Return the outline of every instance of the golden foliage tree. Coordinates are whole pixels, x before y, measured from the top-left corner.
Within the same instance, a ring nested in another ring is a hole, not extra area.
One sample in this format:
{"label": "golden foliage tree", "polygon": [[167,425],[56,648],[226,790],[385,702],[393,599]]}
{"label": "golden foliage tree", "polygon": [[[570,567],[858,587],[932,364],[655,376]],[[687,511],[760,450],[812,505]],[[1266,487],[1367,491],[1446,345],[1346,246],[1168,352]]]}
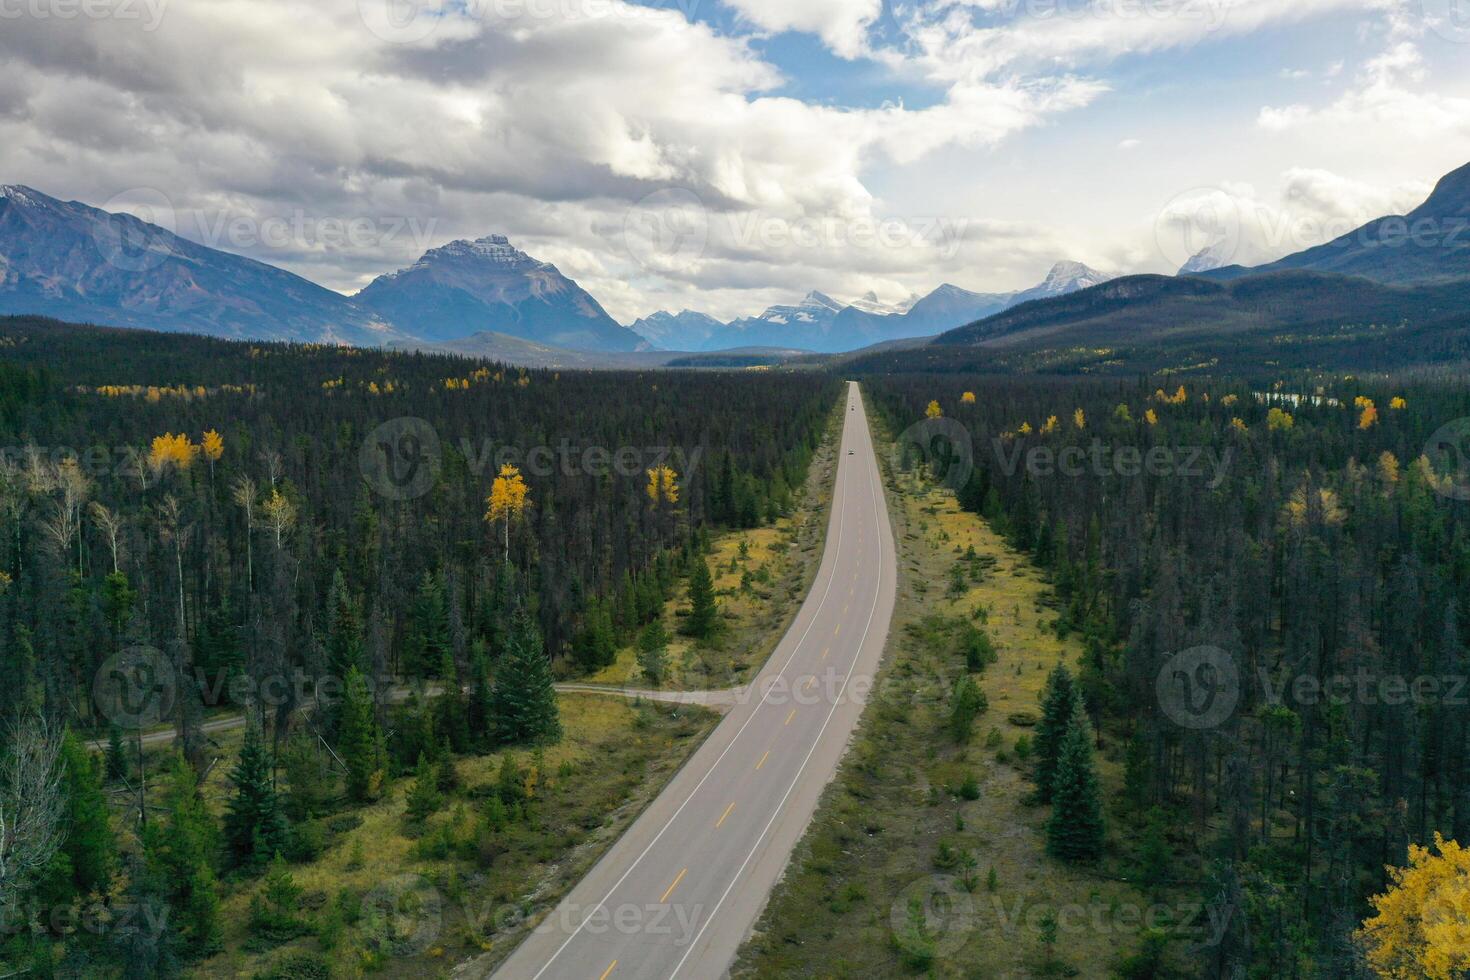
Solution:
{"label": "golden foliage tree", "polygon": [[663,465],[647,470],[648,480],[646,492],[650,499],[656,504],[660,502],[672,505],[677,503],[679,498],[679,489],[677,483],[678,475],[675,470],[667,465]]}
{"label": "golden foliage tree", "polygon": [[926,408],[926,417],[931,419],[941,417],[943,413],[941,406],[937,400],[931,400]]}
{"label": "golden foliage tree", "polygon": [[493,524],[498,521],[503,524],[504,558],[508,561],[508,535],[511,521],[520,517],[528,503],[529,489],[518,469],[510,464],[504,464],[492,484],[491,491],[487,499],[488,508],[485,517],[486,521]]}
{"label": "golden foliage tree", "polygon": [[1381,976],[1399,980],[1415,978],[1446,980],[1465,976],[1470,969],[1470,852],[1436,834],[1433,854],[1428,847],[1409,845],[1409,867],[1388,869],[1391,880],[1390,890],[1369,900],[1377,914],[1366,920],[1356,936],[1365,948],[1369,965]]}
{"label": "golden foliage tree", "polygon": [[157,473],[169,466],[175,466],[181,471],[189,468],[200,453],[200,447],[192,442],[189,436],[184,433],[175,434],[167,433],[152,439],[148,459],[150,467]]}
{"label": "golden foliage tree", "polygon": [[961,404],[974,404],[976,400],[976,397],[973,391],[965,391],[961,397]]}

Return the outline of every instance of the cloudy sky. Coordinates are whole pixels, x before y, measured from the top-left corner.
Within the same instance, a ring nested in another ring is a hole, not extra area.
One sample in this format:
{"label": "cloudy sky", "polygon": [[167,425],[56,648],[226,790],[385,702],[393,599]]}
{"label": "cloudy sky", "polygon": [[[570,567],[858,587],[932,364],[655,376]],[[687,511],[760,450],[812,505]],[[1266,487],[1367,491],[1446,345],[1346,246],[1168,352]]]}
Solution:
{"label": "cloudy sky", "polygon": [[1058,259],[1077,259],[1112,272],[1173,271],[1194,251],[1210,245],[1248,262],[1284,254],[1421,200],[1437,176],[1470,161],[1470,4],[1465,0],[662,0],[62,0],[0,0],[0,181],[150,217],[206,244],[254,256],[348,293],[449,239],[499,233],[580,281],[621,321],[663,308],[739,315],[819,289],[845,301],[871,290],[889,301],[948,282],[980,291],[1030,286]]}

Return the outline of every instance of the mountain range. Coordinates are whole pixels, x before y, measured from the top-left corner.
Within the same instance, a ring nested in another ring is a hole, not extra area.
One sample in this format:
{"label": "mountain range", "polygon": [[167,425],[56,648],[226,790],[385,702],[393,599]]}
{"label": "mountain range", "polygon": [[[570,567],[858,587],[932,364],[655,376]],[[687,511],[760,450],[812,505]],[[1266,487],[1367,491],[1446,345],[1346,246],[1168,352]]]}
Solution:
{"label": "mountain range", "polygon": [[78,202],[64,202],[24,186],[4,185],[0,187],[0,313],[31,314],[117,326],[200,333],[222,337],[366,345],[426,344],[490,332],[533,342],[603,352],[628,352],[647,347],[646,341],[613,320],[593,297],[549,263],[540,262],[513,247],[503,236],[452,242],[427,252],[411,267],[376,279],[354,297],[348,297],[273,266],[195,243],[128,214],[107,212]]}
{"label": "mountain range", "polygon": [[1338,239],[1255,268],[1226,267],[1175,276],[1143,275],[1125,276],[1063,296],[1022,303],[933,338],[859,352],[849,359],[861,370],[985,370],[1116,371],[1198,370],[1224,366],[1236,371],[1329,370],[1386,370],[1399,367],[1466,364],[1470,357],[1470,165],[1444,176],[1424,203],[1407,215],[1379,218]]}
{"label": "mountain range", "polygon": [[[1108,276],[1075,262],[1058,262],[1040,285],[1013,293],[977,293],[946,283],[926,295],[887,305],[871,293],[849,304],[812,290],[800,302],[725,322],[700,312],[656,313],[624,328],[591,295],[552,266],[517,249],[502,235],[430,248],[413,266],[379,277],[351,298],[267,264],[200,245],[128,214],[114,214],[16,185],[0,185],[0,312],[229,337],[487,352],[551,363],[586,363],[576,352],[620,356],[659,350],[696,354],[739,349],[742,359],[780,359],[801,351],[831,354],[862,348],[889,360],[923,349],[918,361],[952,360],[958,347],[1036,351],[1070,345],[1076,351],[1115,352],[1120,344],[1158,347],[1182,338],[1245,338],[1261,331],[1304,331],[1320,338],[1336,330],[1338,343],[1361,328],[1413,332],[1428,324],[1459,325],[1470,309],[1470,164],[1444,176],[1424,203],[1405,215],[1381,217],[1331,242],[1252,268],[1218,265],[1229,249],[1206,249],[1175,276]],[[680,361],[653,355],[647,363]]]}
{"label": "mountain range", "polygon": [[1248,275],[1289,270],[1327,272],[1358,276],[1381,282],[1405,284],[1470,276],[1470,163],[1442,177],[1428,198],[1418,207],[1403,216],[1392,215],[1378,218],[1332,241],[1296,253],[1270,263],[1249,268],[1233,265],[1202,272],[1208,278],[1233,279]]}
{"label": "mountain range", "polygon": [[1057,262],[1043,282],[1026,290],[1004,293],[977,293],[946,283],[922,298],[912,297],[899,304],[883,305],[872,292],[850,304],[839,303],[821,292],[811,291],[798,304],[772,306],[759,315],[723,323],[707,314],[688,310],[677,313],[660,312],[634,322],[631,329],[658,347],[698,352],[747,347],[794,347],[821,353],[837,353],[872,344],[936,334],[1032,300],[1065,295],[1107,281],[1110,277],[1079,262]]}

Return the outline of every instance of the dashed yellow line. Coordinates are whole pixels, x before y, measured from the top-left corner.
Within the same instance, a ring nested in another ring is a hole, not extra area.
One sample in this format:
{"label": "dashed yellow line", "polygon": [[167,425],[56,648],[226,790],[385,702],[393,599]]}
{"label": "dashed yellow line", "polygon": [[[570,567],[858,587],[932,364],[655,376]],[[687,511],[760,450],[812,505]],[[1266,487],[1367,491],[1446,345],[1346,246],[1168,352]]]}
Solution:
{"label": "dashed yellow line", "polygon": [[796,709],[792,708],[783,725],[789,725],[796,713]]}
{"label": "dashed yellow line", "polygon": [[659,900],[660,904],[665,903],[678,885],[686,875],[688,870],[687,867],[680,871],[678,875],[668,888],[663,894]]}
{"label": "dashed yellow line", "polygon": [[761,769],[767,760],[770,754],[770,750],[767,750],[760,759],[755,768],[757,770]]}
{"label": "dashed yellow line", "polygon": [[807,679],[803,689],[807,690],[811,689],[816,683],[816,678],[814,674]]}
{"label": "dashed yellow line", "polygon": [[725,820],[733,810],[735,806],[735,802],[731,802],[717,822],[716,825],[716,829],[720,828]]}
{"label": "dashed yellow line", "polygon": [[834,636],[840,635],[841,628],[841,624],[838,624],[834,631]]}
{"label": "dashed yellow line", "polygon": [[830,647],[825,647],[821,655],[821,660],[825,660],[830,652]]}
{"label": "dashed yellow line", "polygon": [[602,974],[599,980],[607,980],[608,976],[613,972],[619,961],[614,960]]}

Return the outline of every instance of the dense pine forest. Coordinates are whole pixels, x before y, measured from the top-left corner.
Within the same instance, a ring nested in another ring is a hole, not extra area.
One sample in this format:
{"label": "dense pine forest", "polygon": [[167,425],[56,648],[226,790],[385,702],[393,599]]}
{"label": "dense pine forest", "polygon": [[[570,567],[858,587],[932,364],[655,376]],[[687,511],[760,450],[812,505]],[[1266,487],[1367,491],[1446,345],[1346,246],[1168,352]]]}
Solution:
{"label": "dense pine forest", "polygon": [[[1462,387],[1407,381],[1308,380],[1255,384],[1232,380],[1009,378],[926,373],[867,380],[877,408],[895,434],[927,416],[904,440],[908,464],[921,460],[955,484],[962,506],[983,516],[1047,570],[1058,597],[1054,629],[1083,636],[1087,652],[1078,672],[1053,675],[1039,738],[1038,768],[1086,764],[1081,747],[1068,762],[1063,719],[1051,717],[1075,685],[1103,750],[1126,758],[1127,792],[1105,801],[1109,823],[1147,830],[1138,860],[1145,884],[1193,890],[1225,925],[1211,942],[1180,947],[1180,961],[1207,977],[1314,977],[1431,975],[1403,948],[1411,923],[1434,914],[1423,879],[1398,902],[1371,903],[1392,884],[1385,868],[1424,862],[1439,836],[1464,841],[1470,832],[1470,647],[1470,473],[1465,470],[1470,398]],[[1084,799],[1057,800],[1051,851],[1068,860],[1095,858],[1099,840]],[[1050,784],[1096,794],[1095,785],[1037,774],[1041,799]]]}
{"label": "dense pine forest", "polygon": [[[835,378],[772,372],[550,373],[442,356],[155,335],[17,318],[0,321],[0,660],[6,665],[0,707],[7,733],[7,821],[0,834],[0,904],[9,910],[123,898],[115,890],[163,899],[172,911],[166,930],[115,931],[79,961],[81,941],[43,921],[6,922],[3,959],[44,973],[62,964],[108,962],[137,976],[165,973],[207,950],[215,935],[214,876],[249,872],[282,882],[272,856],[292,849],[287,810],[313,816],[381,794],[385,781],[415,774],[427,808],[444,758],[500,745],[538,745],[558,733],[552,679],[599,668],[658,615],[679,582],[694,581],[698,620],[704,547],[712,528],[758,526],[784,513],[805,476],[841,388]],[[216,827],[190,788],[208,769],[205,729],[211,716],[244,710],[251,721],[226,821]],[[161,772],[142,772],[142,728],[176,731],[181,762]],[[397,703],[414,681],[441,697]],[[70,828],[59,848],[48,837],[47,822]]]}

